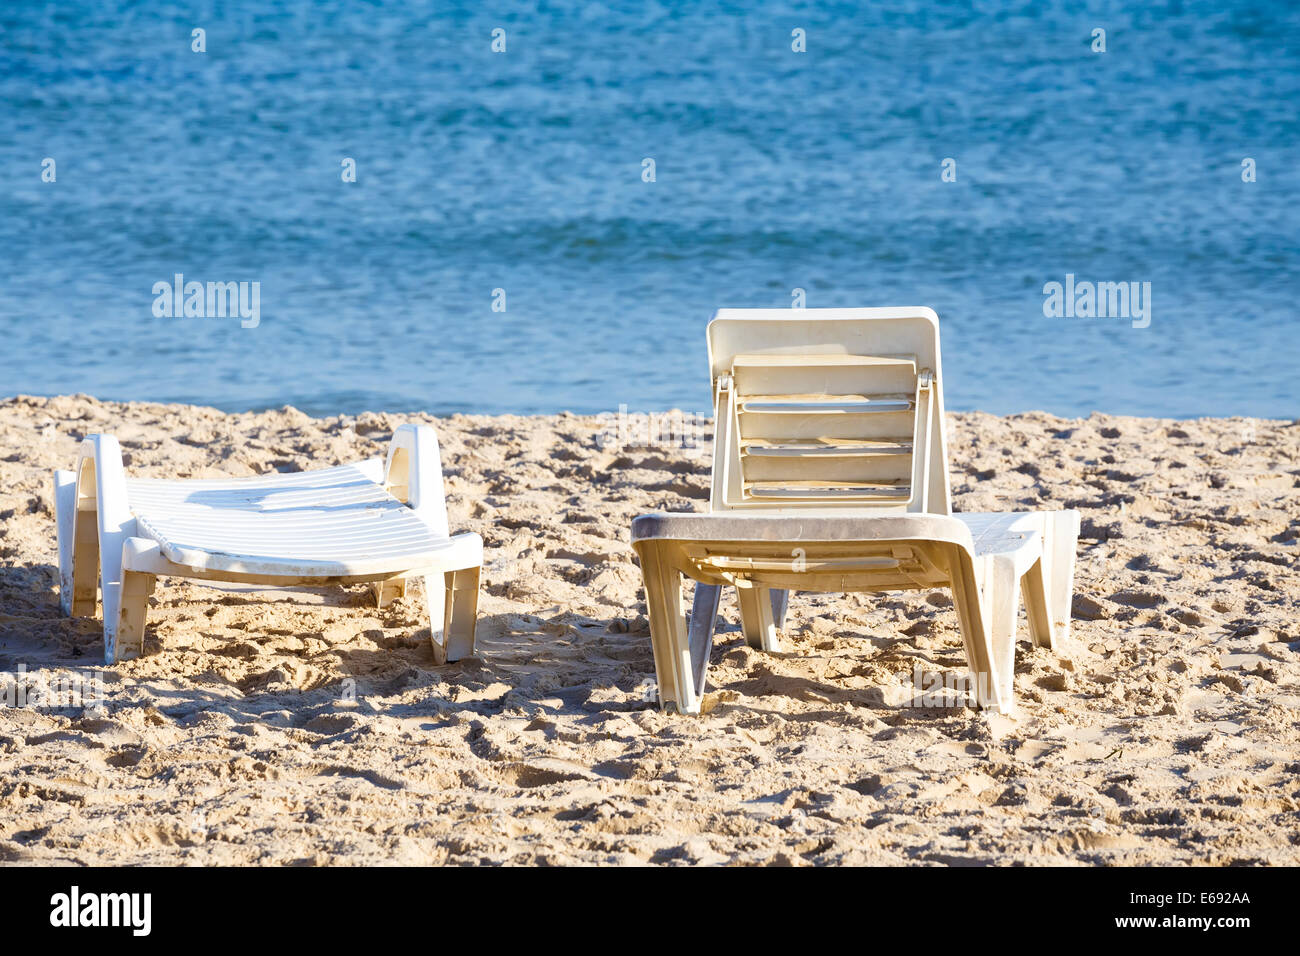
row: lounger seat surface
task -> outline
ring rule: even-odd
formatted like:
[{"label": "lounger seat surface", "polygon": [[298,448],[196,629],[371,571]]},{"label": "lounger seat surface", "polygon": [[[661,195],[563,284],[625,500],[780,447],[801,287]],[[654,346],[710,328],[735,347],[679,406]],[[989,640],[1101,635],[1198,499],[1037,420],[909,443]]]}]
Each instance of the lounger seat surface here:
[{"label": "lounger seat surface", "polygon": [[951,517],[927,515],[871,516],[858,517],[839,514],[823,516],[749,512],[744,514],[726,513],[652,513],[635,518],[632,527],[633,542],[655,538],[710,541],[770,541],[783,543],[791,541],[859,541],[921,538],[963,545],[977,557],[1010,553],[1031,547],[1034,536],[1042,533],[1045,512],[995,513],[955,513]]},{"label": "lounger seat surface", "polygon": [[126,480],[130,508],[137,518],[139,531],[157,542],[167,560],[201,570],[307,577],[358,576],[403,571],[446,558],[456,539],[436,535],[422,518],[383,488],[383,460],[375,460],[311,471],[230,479]]},{"label": "lounger seat surface", "polygon": [[843,514],[825,515],[750,512],[742,513],[715,512],[711,513],[651,513],[634,518],[631,540],[676,539],[687,541],[786,542],[887,540],[912,537],[946,541],[974,550],[970,529],[954,517],[932,515],[852,516]]}]

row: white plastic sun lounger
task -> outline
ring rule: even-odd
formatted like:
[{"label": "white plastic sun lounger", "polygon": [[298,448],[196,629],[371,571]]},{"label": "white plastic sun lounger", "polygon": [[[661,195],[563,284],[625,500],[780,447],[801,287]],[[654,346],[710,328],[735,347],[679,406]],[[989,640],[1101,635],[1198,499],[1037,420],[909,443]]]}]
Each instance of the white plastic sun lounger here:
[{"label": "white plastic sun lounger", "polygon": [[234,479],[127,479],[118,442],[112,435],[96,434],[82,440],[75,471],[56,471],[55,490],[62,609],[71,616],[94,616],[98,589],[102,592],[106,664],[141,655],[148,599],[158,575],[282,586],[371,583],[380,606],[404,592],[408,578],[424,577],[436,664],[473,655],[482,541],[476,533],[449,535],[437,436],[430,426],[402,425],[392,436],[386,461],[375,459],[326,469]]},{"label": "white plastic sun lounger", "polygon": [[[633,521],[632,540],[641,562],[661,706],[699,713],[722,584],[736,587],[745,638],[755,648],[777,653],[790,590],[833,592],[951,588],[979,706],[1008,713],[1013,707],[1014,646],[1020,595],[1024,598],[1032,641],[1055,650],[1068,635],[1079,518],[1075,511],[992,514],[951,514],[937,317],[929,308],[885,309],[719,310],[709,327],[709,351],[715,399],[715,451],[710,513],[642,515]],[[682,575],[697,581],[689,623],[682,604]]]}]

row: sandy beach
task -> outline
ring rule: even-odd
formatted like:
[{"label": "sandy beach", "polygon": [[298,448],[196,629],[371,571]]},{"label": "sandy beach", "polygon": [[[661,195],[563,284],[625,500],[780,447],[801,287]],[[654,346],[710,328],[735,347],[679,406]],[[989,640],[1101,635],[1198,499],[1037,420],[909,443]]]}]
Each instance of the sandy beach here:
[{"label": "sandy beach", "polygon": [[962,674],[965,664],[955,614],[945,593],[793,597],[786,656],[763,655],[744,646],[732,595],[727,593],[702,717],[662,714],[654,704],[652,658],[628,524],[640,512],[705,508],[710,450],[601,446],[609,424],[591,416],[495,417],[380,414],[315,419],[293,409],[232,415],[204,407],[108,403],[78,396],[0,400],[0,670],[56,679],[102,667],[101,622],[59,616],[51,471],[71,466],[82,435],[111,430],[121,441],[130,475],[224,477],[330,465],[383,454],[393,428],[404,421],[431,422],[439,431],[453,530],[479,531],[487,546],[477,659],[435,668],[418,594],[378,611],[364,587],[286,592],[162,580],[151,602],[145,657],[106,669],[103,708],[0,708],[0,861],[8,863],[525,864],[1300,864],[1300,423],[1268,420],[949,415],[951,474],[957,510],[1075,508],[1083,513],[1071,644],[1064,655],[1018,645],[1015,717],[912,706],[914,665]]}]

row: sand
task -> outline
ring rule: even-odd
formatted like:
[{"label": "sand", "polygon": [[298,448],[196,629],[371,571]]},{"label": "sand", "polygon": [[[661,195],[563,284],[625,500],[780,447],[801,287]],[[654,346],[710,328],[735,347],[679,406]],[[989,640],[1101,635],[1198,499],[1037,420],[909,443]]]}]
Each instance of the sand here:
[{"label": "sand", "polygon": [[653,664],[628,525],[635,514],[658,509],[701,510],[707,505],[708,449],[600,447],[607,424],[591,417],[451,417],[381,414],[315,419],[293,409],[235,415],[193,406],[105,403],[79,396],[0,401],[0,670],[57,679],[102,667],[100,623],[59,616],[50,471],[71,465],[82,434],[112,430],[121,440],[129,473],[144,476],[220,476],[328,465],[381,454],[399,422],[434,422],[441,437],[452,529],[479,531],[487,548],[477,659],[436,668],[418,594],[377,611],[364,587],[267,592],[162,579],[151,604],[145,657],[105,670],[105,704],[89,708],[0,707],[0,861],[13,863],[462,864],[1300,864],[1300,424],[1266,420],[950,415],[952,483],[959,511],[1074,507],[1083,513],[1071,644],[1063,655],[1018,644],[1016,717],[912,706],[914,664],[959,675],[965,666],[954,610],[944,593],[793,597],[786,656],[763,655],[744,646],[732,595],[726,595],[703,717],[662,714],[653,703]]}]

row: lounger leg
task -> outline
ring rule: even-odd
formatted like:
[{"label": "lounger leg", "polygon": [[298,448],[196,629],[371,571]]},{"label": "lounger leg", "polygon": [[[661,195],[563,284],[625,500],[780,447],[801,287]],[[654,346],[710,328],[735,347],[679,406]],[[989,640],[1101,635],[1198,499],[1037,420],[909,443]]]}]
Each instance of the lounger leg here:
[{"label": "lounger leg", "polygon": [[960,555],[954,555],[951,562],[952,590],[970,671],[975,683],[976,700],[979,706],[997,712],[1010,713],[1014,706],[1014,701],[1009,692],[1009,683],[1006,690],[996,676],[997,666],[988,623],[993,602],[982,598],[976,568],[967,560],[963,561]]},{"label": "lounger leg", "polygon": [[70,615],[74,601],[73,594],[73,540],[75,517],[76,489],[76,477],[74,472],[59,469],[54,475],[54,499],[56,522],[56,539],[58,555],[60,607],[64,615]]},{"label": "lounger leg", "polygon": [[446,612],[447,608],[446,593],[442,574],[429,574],[423,578],[426,605],[430,620],[431,644],[435,665],[442,665],[448,662],[446,635]]},{"label": "lounger leg", "polygon": [[377,608],[383,608],[394,600],[405,597],[407,589],[407,581],[405,577],[394,577],[371,583],[371,590],[375,597]]},{"label": "lounger leg", "polygon": [[1034,645],[1055,649],[1051,616],[1044,579],[1043,559],[1039,559],[1021,579],[1020,585],[1027,616],[1031,638]]},{"label": "lounger leg", "polygon": [[[642,549],[640,553],[653,652],[661,708],[673,703],[681,713],[699,714],[702,699],[693,676],[691,647],[683,609],[681,574],[667,560],[662,548],[653,544]],[[699,676],[702,687],[703,672]]]},{"label": "lounger leg", "polygon": [[471,568],[452,571],[444,573],[444,601],[446,609],[446,660],[452,662],[473,656],[476,629],[480,568],[476,566]]},{"label": "lounger leg", "polygon": [[702,697],[705,689],[706,673],[712,646],[721,594],[721,586],[696,582],[688,630],[688,643],[690,647],[694,688],[697,697]]},{"label": "lounger leg", "polygon": [[790,590],[772,588],[770,592],[774,626],[778,631],[783,629],[788,608]]},{"label": "lounger leg", "polygon": [[[129,633],[126,646],[119,647],[120,629],[124,618],[129,618],[130,614],[124,614],[125,606],[124,601],[139,601],[141,584],[134,582],[130,596],[126,593],[121,553],[114,555],[111,551],[101,550],[100,571],[100,588],[102,596],[103,634],[106,664],[114,664],[121,660],[130,659],[131,643]],[[144,614],[140,611],[138,618],[142,629]],[[101,541],[101,549],[106,542]]]},{"label": "lounger leg", "polygon": [[985,606],[988,610],[987,625],[993,658],[993,671],[997,679],[1001,697],[1011,699],[1013,692],[1015,649],[1020,592],[1020,577],[1016,574],[1014,560],[1011,556],[996,554],[984,559],[984,590]]},{"label": "lounger leg", "polygon": [[78,516],[77,474],[71,471],[56,471],[55,476],[55,507],[60,576],[60,606],[65,615],[80,617],[91,617],[95,615],[98,596],[99,559],[99,534],[94,495],[87,497],[83,503],[86,509]]},{"label": "lounger leg", "polygon": [[1081,515],[1076,511],[1057,511],[1046,515],[1043,551],[1044,559],[1043,577],[1053,630],[1053,648],[1059,650],[1070,634],[1073,592],[1073,582]]},{"label": "lounger leg", "polygon": [[114,661],[123,661],[138,658],[143,654],[143,645],[149,596],[154,590],[156,579],[152,574],[124,570],[122,574],[120,606],[116,631],[112,639]]},{"label": "lounger leg", "polygon": [[742,622],[742,628],[746,641],[750,647],[773,653],[778,653],[782,650],[773,615],[774,602],[769,594],[770,588],[754,586],[737,586],[736,591]]}]

